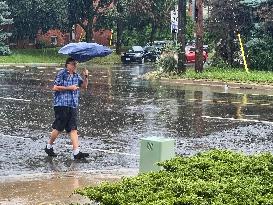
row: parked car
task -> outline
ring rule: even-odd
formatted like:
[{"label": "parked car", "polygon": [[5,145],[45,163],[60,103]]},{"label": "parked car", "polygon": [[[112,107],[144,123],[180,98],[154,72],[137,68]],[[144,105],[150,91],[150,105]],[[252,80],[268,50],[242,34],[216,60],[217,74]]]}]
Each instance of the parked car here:
[{"label": "parked car", "polygon": [[158,51],[156,47],[152,46],[145,46],[144,49],[144,57],[146,63],[146,61],[155,62],[160,56],[160,51]]},{"label": "parked car", "polygon": [[[196,48],[192,46],[186,46],[185,49],[186,63],[195,63],[195,52]],[[208,57],[208,53],[205,51],[203,51],[203,62],[205,63],[207,61]]]},{"label": "parked car", "polygon": [[152,44],[152,46],[156,48],[158,51],[158,52],[162,52],[163,48],[167,45],[167,42],[163,40],[161,41],[154,41]]},{"label": "parked car", "polygon": [[129,51],[121,54],[121,62],[124,63],[136,62],[139,63],[144,63],[144,49],[140,46],[133,46]]}]

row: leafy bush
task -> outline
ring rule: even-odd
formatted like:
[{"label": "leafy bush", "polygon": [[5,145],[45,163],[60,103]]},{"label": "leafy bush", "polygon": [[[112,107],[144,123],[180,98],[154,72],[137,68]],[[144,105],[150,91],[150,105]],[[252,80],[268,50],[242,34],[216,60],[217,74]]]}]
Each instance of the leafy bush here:
[{"label": "leafy bush", "polygon": [[159,71],[168,73],[172,72],[176,72],[177,70],[178,57],[177,55],[179,47],[169,44],[167,44],[164,48],[164,49],[158,62],[157,63],[157,67]]},{"label": "leafy bush", "polygon": [[36,48],[38,49],[47,48],[48,47],[46,42],[44,41],[37,41],[35,45]]},{"label": "leafy bush", "polygon": [[158,62],[157,61],[157,66],[160,71],[169,73],[170,72],[176,71],[177,69],[177,61],[173,55],[167,55],[165,56],[160,58]]},{"label": "leafy bush", "polygon": [[0,46],[0,56],[6,56],[11,54],[11,52],[8,46]]},{"label": "leafy bush", "polygon": [[273,41],[270,39],[253,39],[247,43],[248,53],[248,59],[250,67],[254,69],[259,70],[273,71],[273,55],[272,57],[273,49]]},{"label": "leafy bush", "polygon": [[230,151],[217,150],[213,150],[190,157],[178,157],[165,162],[159,163],[165,170],[143,174],[130,178],[124,178],[120,181],[115,183],[103,183],[96,187],[87,187],[83,189],[77,190],[75,192],[88,197],[104,205],[127,205],[131,204],[138,205],[176,205],[189,204],[194,205],[207,204],[258,204],[273,204],[273,155],[268,153],[250,156]]}]

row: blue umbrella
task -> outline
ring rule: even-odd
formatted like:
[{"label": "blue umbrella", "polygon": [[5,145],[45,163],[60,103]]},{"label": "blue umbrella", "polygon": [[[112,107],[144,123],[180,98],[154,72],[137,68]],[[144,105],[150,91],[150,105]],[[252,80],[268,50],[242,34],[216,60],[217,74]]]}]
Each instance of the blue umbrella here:
[{"label": "blue umbrella", "polygon": [[68,55],[73,58],[79,62],[84,62],[89,60],[95,57],[103,57],[108,55],[112,53],[112,50],[109,48],[105,46],[96,43],[92,43],[80,42],[78,43],[70,43],[61,48],[58,52],[59,53]]}]

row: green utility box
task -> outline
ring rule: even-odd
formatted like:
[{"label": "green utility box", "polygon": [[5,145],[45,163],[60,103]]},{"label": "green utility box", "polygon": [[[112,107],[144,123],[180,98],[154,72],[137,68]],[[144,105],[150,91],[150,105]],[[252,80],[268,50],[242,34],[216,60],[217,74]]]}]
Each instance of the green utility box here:
[{"label": "green utility box", "polygon": [[155,164],[158,162],[164,161],[173,158],[175,155],[174,147],[175,145],[175,140],[173,139],[154,137],[150,137],[148,138],[142,138],[141,140],[140,153],[140,163],[139,172],[142,173],[152,171],[158,171],[163,168]]}]

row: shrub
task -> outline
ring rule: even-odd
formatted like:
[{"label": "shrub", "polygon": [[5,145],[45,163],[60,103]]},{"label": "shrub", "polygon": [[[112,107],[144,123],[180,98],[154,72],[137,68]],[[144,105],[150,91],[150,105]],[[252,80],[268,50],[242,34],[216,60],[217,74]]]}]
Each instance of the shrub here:
[{"label": "shrub", "polygon": [[189,157],[178,157],[165,162],[159,163],[165,170],[143,174],[130,178],[124,178],[120,181],[115,183],[103,183],[96,187],[87,187],[76,192],[98,202],[102,205],[127,205],[131,204],[138,205],[176,205],[189,204],[193,205],[208,204],[254,204],[273,204],[273,158],[272,154],[264,154],[249,156],[231,151],[219,150],[214,150],[204,153],[200,153],[195,156]]},{"label": "shrub", "polygon": [[247,53],[248,57],[247,57],[249,64],[249,66],[253,69],[260,70],[273,71],[273,55],[272,57],[273,49],[273,41],[270,39],[253,39],[247,43],[247,48],[248,52]]},{"label": "shrub", "polygon": [[35,45],[36,48],[38,49],[47,48],[48,47],[46,42],[41,40],[42,41],[37,41]]},{"label": "shrub", "polygon": [[160,70],[158,71],[167,72],[173,72],[177,70],[177,61],[175,57],[171,55],[167,55],[165,56],[160,58],[158,62],[157,63],[157,68]]},{"label": "shrub", "polygon": [[11,54],[11,52],[8,46],[0,46],[0,56],[6,56]]}]

